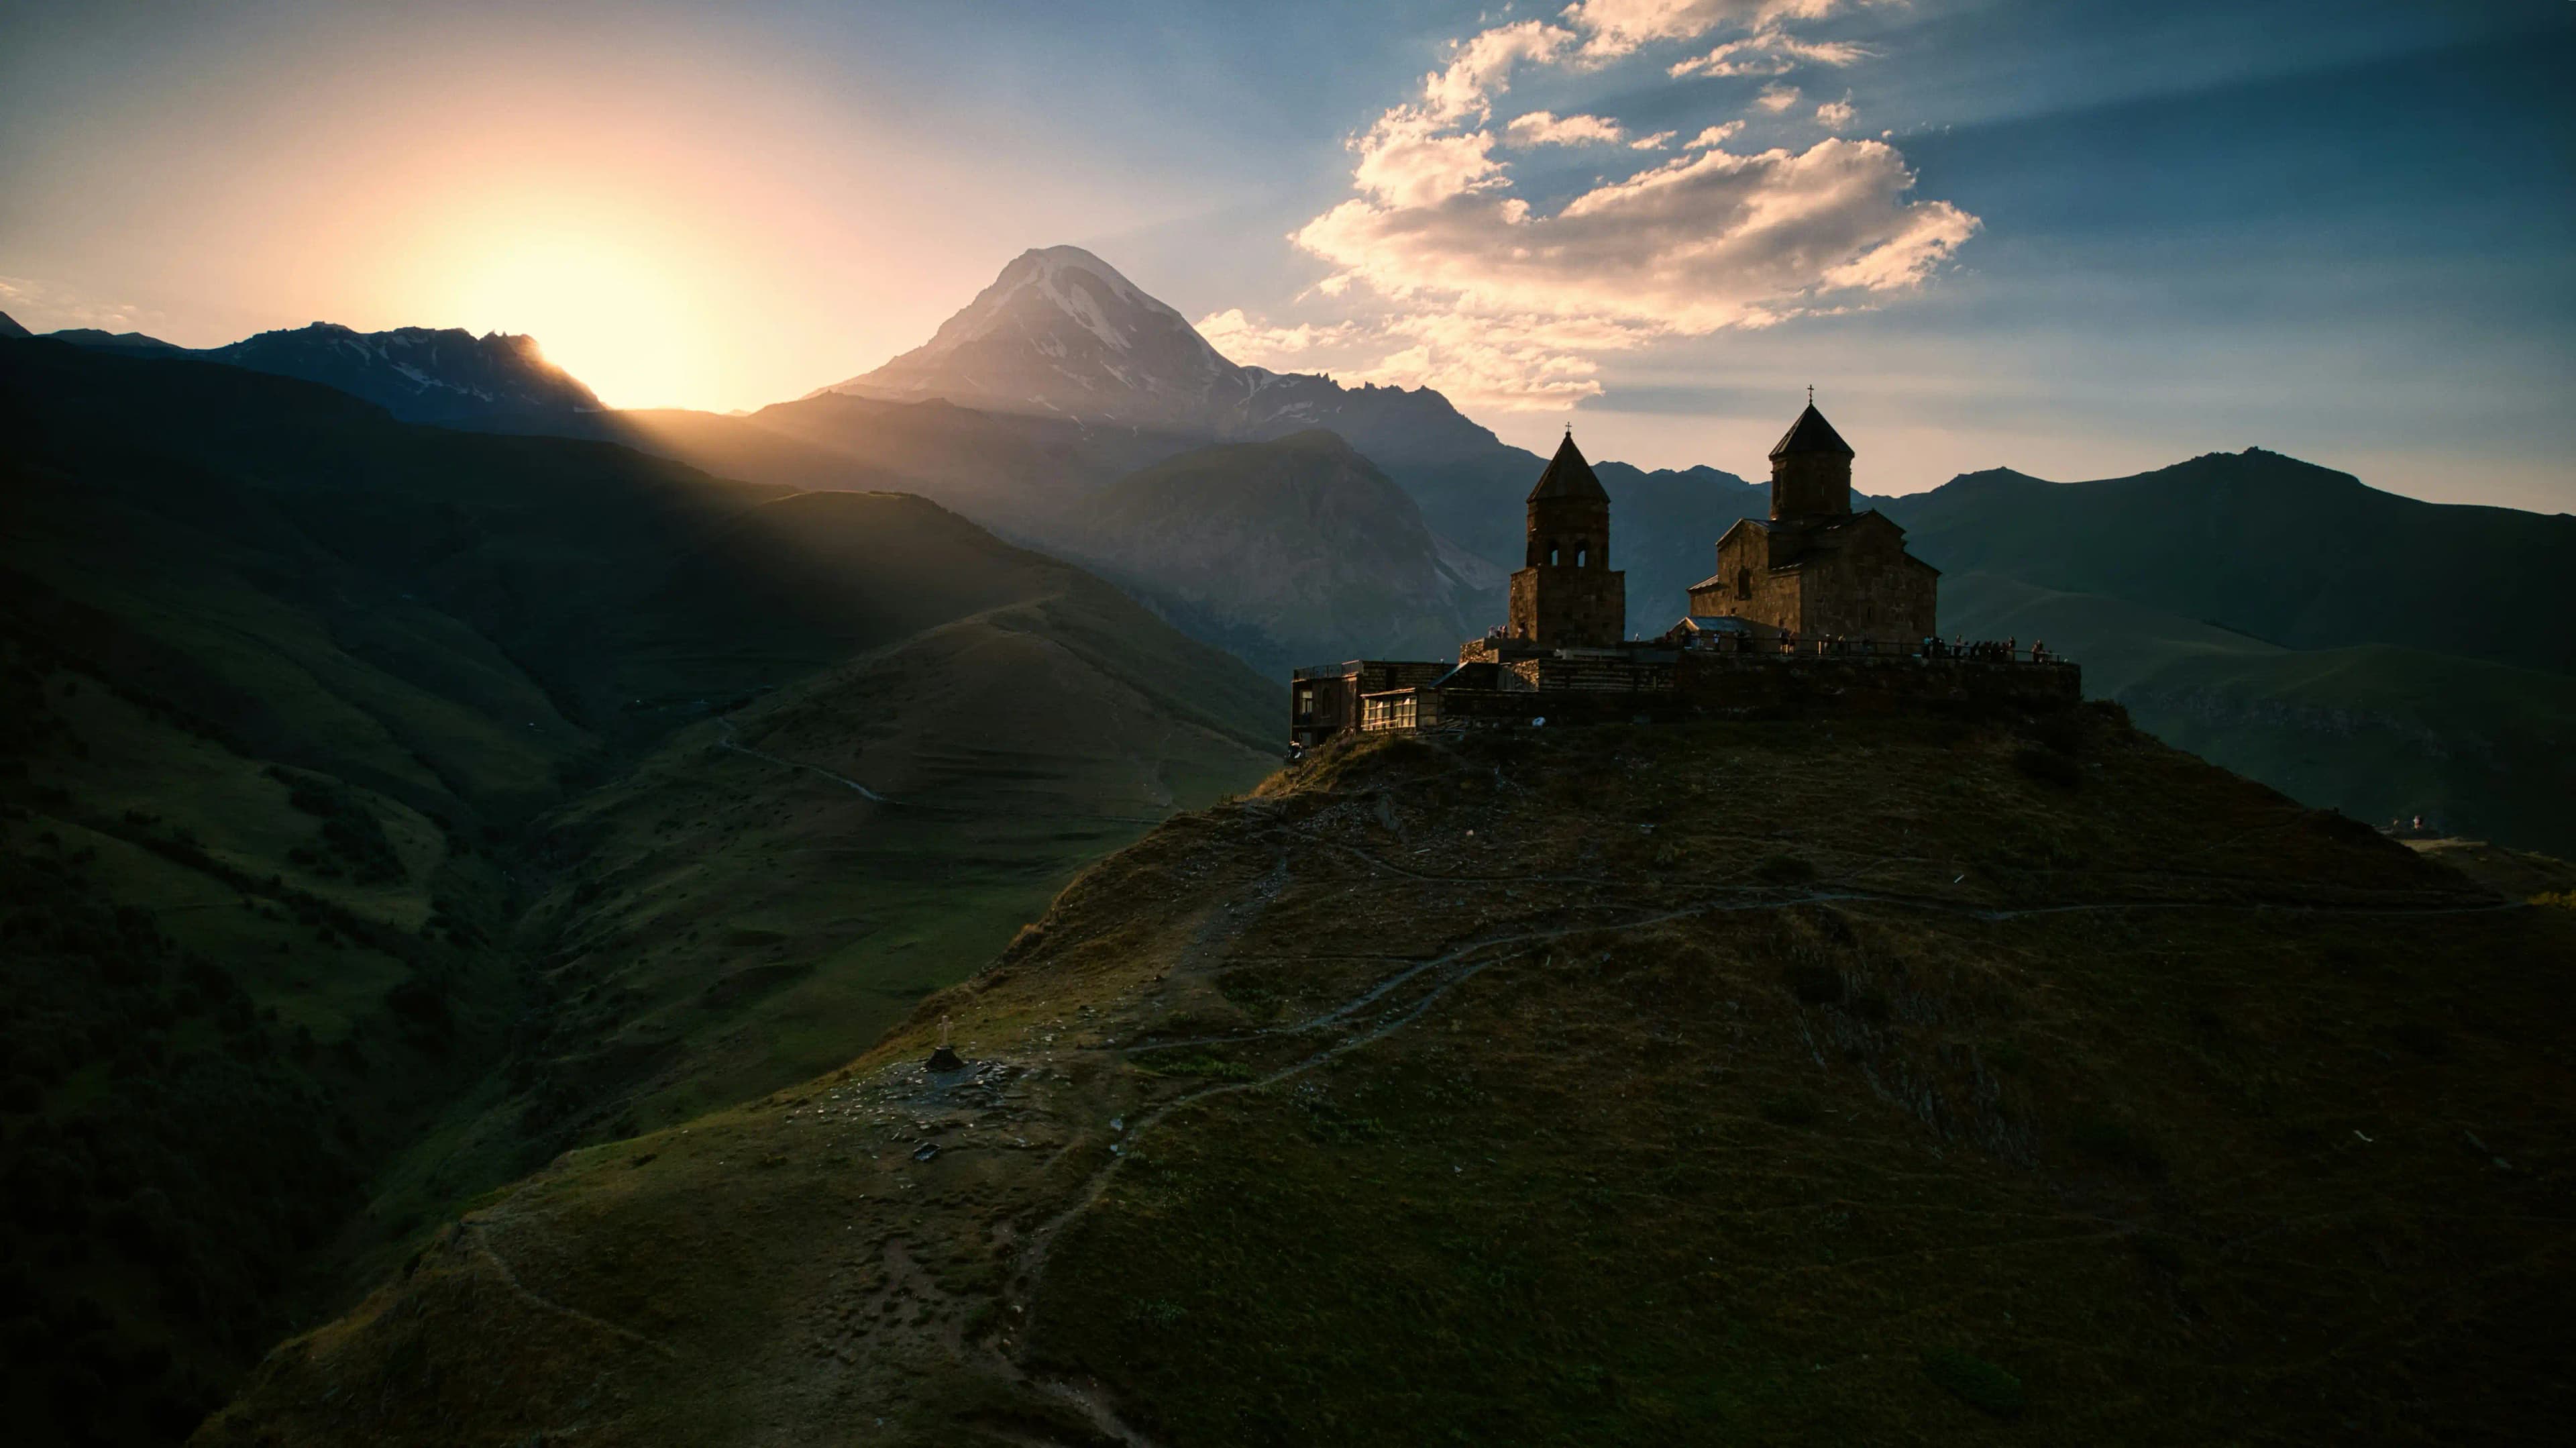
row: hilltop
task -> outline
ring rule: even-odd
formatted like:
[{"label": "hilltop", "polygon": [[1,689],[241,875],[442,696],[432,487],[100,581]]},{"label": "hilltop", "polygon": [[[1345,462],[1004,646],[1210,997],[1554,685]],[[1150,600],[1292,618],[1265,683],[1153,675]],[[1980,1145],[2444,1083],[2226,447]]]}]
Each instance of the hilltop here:
[{"label": "hilltop", "polygon": [[[1349,740],[1244,799],[1175,818],[1078,879],[1005,953],[844,1068],[747,1106],[567,1156],[468,1213],[347,1317],[282,1345],[200,1443],[487,1441],[1283,1444],[1454,1441],[2456,1441],[2525,1438],[2570,1407],[2554,1357],[2569,1328],[2567,961],[2576,957],[2576,912],[2521,904],[2365,830],[2177,753],[2097,708],[2050,723],[1792,721]],[[969,1065],[931,1076],[921,1062],[946,1017]]]}]

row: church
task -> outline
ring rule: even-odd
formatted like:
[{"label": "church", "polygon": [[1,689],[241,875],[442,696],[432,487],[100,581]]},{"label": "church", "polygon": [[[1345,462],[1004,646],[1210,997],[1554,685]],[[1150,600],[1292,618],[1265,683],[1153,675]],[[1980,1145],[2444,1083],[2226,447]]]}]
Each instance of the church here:
[{"label": "church", "polygon": [[1462,645],[1455,661],[1357,660],[1296,670],[1291,679],[1291,739],[1302,748],[1345,732],[1647,720],[1680,716],[1752,717],[1782,713],[1877,712],[1927,708],[2059,709],[2080,700],[2080,671],[2062,660],[2021,662],[1924,646],[1938,637],[1938,571],[1906,551],[1903,529],[1876,510],[1851,511],[1852,449],[1814,405],[1809,404],[1769,454],[1772,472],[1769,517],[1740,519],[1716,541],[1717,573],[1688,589],[1688,613],[1658,638],[1628,638],[1625,572],[1612,567],[1612,500],[1569,432],[1525,499],[1524,565],[1509,576],[1507,622]]},{"label": "church", "polygon": [[1811,401],[1769,454],[1772,474],[1769,518],[1739,520],[1717,541],[1717,572],[1688,591],[1692,617],[1736,617],[1755,625],[1764,635],[1855,640],[1911,648],[1937,635],[1937,570],[1906,552],[1903,529],[1874,509],[1854,514],[1851,507],[1853,451]]}]

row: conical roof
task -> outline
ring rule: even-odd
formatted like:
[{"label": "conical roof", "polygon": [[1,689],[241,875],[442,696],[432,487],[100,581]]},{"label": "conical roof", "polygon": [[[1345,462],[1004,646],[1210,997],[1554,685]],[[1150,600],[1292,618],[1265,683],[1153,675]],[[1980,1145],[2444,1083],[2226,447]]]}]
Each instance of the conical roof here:
[{"label": "conical roof", "polygon": [[1810,400],[1806,408],[1767,456],[1773,460],[1796,454],[1830,454],[1850,458],[1856,455]]},{"label": "conical roof", "polygon": [[1576,499],[1608,501],[1608,495],[1584,457],[1573,441],[1569,431],[1528,497],[1528,501],[1535,502],[1545,499]]}]

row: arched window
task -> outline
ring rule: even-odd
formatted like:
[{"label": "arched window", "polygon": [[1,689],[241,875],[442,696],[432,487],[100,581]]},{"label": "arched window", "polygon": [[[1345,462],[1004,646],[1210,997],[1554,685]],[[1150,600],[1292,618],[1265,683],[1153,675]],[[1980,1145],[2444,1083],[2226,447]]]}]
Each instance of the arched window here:
[{"label": "arched window", "polygon": [[1749,600],[1752,596],[1751,574],[1748,567],[1739,567],[1736,580],[1736,597],[1741,600]]},{"label": "arched window", "polygon": [[1561,546],[1552,540],[1548,547],[1547,562],[1548,566],[1558,566],[1561,561]]},{"label": "arched window", "polygon": [[1589,554],[1589,546],[1588,541],[1578,540],[1575,548],[1574,563],[1576,567],[1583,567],[1587,565]]}]

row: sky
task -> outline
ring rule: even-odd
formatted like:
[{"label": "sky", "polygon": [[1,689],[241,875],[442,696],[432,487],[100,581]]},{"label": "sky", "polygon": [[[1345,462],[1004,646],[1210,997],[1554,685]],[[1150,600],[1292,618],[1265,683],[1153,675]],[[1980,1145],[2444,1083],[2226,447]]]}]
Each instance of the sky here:
[{"label": "sky", "polygon": [[1809,386],[1856,448],[1862,489],[1899,494],[1993,465],[2060,479],[2113,476],[2258,444],[2430,500],[2576,512],[2576,3],[2544,0],[1585,0],[1572,4],[1256,3],[478,3],[240,0],[225,5],[16,1],[0,9],[0,308],[34,330],[96,325],[203,347],[313,321],[523,331],[614,405],[755,409],[855,375],[920,342],[1024,248],[1080,244],[1189,316],[1236,361],[1439,389],[1506,439],[1542,449],[1569,420],[1594,457],[1753,475]]}]

